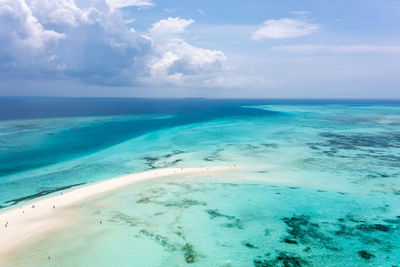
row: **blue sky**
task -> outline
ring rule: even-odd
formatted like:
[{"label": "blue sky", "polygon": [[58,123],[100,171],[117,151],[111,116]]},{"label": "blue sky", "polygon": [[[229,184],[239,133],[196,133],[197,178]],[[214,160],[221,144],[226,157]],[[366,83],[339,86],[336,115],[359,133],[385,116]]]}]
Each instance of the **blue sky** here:
[{"label": "blue sky", "polygon": [[238,1],[118,0],[0,0],[0,95],[75,96],[200,97],[324,98],[400,98],[400,1],[390,0],[376,1],[364,0],[278,1],[258,0]]}]

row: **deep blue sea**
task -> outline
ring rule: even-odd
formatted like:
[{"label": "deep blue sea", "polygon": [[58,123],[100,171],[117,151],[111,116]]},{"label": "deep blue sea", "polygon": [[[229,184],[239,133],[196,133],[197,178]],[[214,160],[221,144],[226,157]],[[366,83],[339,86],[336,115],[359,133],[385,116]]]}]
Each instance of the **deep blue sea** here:
[{"label": "deep blue sea", "polygon": [[32,262],[47,264],[47,252],[59,258],[56,266],[129,266],[134,261],[140,266],[398,266],[400,262],[400,100],[295,100],[90,98],[2,97],[0,101],[0,206],[3,210],[68,189],[130,173],[159,168],[237,165],[254,166],[246,170],[212,176],[174,177],[144,183],[101,199],[106,205],[93,204],[84,208],[87,222],[102,220],[104,228],[71,226],[71,235],[61,234],[54,239],[35,245],[36,249],[15,257],[11,263],[16,266],[28,266]]}]

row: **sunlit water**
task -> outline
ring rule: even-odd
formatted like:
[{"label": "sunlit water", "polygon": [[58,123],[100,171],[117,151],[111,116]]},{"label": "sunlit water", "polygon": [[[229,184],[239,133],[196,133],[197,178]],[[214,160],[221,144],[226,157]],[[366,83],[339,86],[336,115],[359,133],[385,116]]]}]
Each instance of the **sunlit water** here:
[{"label": "sunlit water", "polygon": [[[0,121],[0,203],[5,209],[55,192],[125,174],[154,168],[236,165],[252,166],[245,170],[211,174],[206,176],[174,176],[145,182],[82,204],[74,208],[76,220],[72,225],[50,234],[12,254],[10,264],[17,266],[43,265],[66,266],[324,266],[398,266],[400,260],[400,103],[303,101],[197,100],[133,100],[102,112],[97,110],[91,113],[84,109],[76,114],[60,111],[56,117],[27,116]],[[145,106],[131,110],[123,105],[141,106]]]}]

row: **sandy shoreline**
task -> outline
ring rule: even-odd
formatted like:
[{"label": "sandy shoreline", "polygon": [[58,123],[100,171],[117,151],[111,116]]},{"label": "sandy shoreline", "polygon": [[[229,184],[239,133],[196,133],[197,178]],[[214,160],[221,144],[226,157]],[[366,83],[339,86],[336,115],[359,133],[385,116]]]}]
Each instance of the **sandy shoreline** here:
[{"label": "sandy shoreline", "polygon": [[0,213],[0,255],[10,251],[15,248],[36,237],[62,226],[68,222],[71,218],[61,211],[83,200],[93,197],[145,180],[177,174],[203,173],[243,168],[235,166],[221,166],[219,167],[181,168],[169,168],[154,170],[131,174],[103,181],[97,183],[58,193],[58,195],[35,201],[29,203]]}]

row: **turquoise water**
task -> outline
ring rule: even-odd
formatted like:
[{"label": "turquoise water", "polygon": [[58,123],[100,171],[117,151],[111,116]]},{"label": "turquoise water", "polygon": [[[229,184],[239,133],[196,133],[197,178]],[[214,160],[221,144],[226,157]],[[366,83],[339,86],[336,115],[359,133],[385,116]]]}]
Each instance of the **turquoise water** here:
[{"label": "turquoise water", "polygon": [[135,99],[135,109],[131,110],[118,103],[117,112],[110,108],[103,114],[97,110],[91,113],[83,108],[76,108],[82,115],[60,111],[59,117],[17,116],[0,121],[0,177],[1,203],[6,208],[36,197],[43,197],[62,188],[90,183],[128,173],[171,166],[184,167],[236,165],[257,166],[246,170],[222,173],[205,176],[180,176],[146,182],[109,195],[77,207],[82,218],[63,232],[53,234],[26,251],[15,254],[11,261],[15,266],[32,263],[60,266],[302,266],[397,266],[400,262],[400,104],[395,102],[325,101],[175,100],[140,103]]}]

